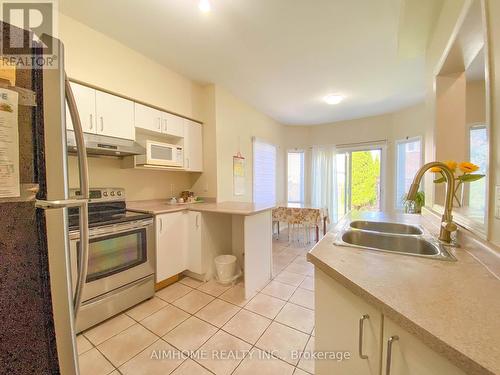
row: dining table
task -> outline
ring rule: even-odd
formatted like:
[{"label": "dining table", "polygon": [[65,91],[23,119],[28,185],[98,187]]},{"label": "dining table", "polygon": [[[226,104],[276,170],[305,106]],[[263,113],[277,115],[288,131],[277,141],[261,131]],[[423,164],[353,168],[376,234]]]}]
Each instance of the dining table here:
[{"label": "dining table", "polygon": [[319,229],[322,225],[324,236],[326,233],[328,224],[330,220],[329,217],[328,208],[323,206],[305,203],[289,202],[284,202],[276,205],[272,212],[272,217],[273,223],[277,223],[278,237],[280,230],[280,222],[284,222],[288,224],[297,224],[310,225],[315,227],[316,237],[316,242],[319,241]]}]

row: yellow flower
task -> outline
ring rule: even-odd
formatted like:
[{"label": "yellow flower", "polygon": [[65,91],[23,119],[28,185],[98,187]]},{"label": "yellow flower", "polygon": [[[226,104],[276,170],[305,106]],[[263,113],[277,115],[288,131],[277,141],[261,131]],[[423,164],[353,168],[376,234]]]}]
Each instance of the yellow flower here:
[{"label": "yellow flower", "polygon": [[479,170],[479,166],[476,165],[470,162],[463,162],[459,164],[459,169],[464,173],[471,173],[476,171]]},{"label": "yellow flower", "polygon": [[446,164],[450,170],[454,172],[457,168],[457,163],[456,161],[448,160],[449,161],[444,161],[444,164]]},{"label": "yellow flower", "polygon": [[[443,163],[448,166],[449,169],[454,173],[457,167],[457,162],[449,160],[448,161],[444,161]],[[439,173],[443,170],[439,167],[434,167],[430,169],[431,172],[435,173]]]}]

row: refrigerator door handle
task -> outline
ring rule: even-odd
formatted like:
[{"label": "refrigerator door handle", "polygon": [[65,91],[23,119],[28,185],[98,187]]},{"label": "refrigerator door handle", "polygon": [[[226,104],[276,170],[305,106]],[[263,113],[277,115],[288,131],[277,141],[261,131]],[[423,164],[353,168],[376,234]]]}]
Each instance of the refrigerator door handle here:
[{"label": "refrigerator door handle", "polygon": [[59,208],[82,207],[88,204],[88,200],[84,199],[68,199],[66,200],[55,200],[51,201],[43,200],[36,200],[35,206],[38,208],[44,209]]},{"label": "refrigerator door handle", "polygon": [[87,156],[82,126],[75,99],[67,76],[65,76],[65,95],[71,119],[73,124],[77,149],[80,183],[80,189],[82,200],[79,211],[80,250],[81,252],[78,262],[78,270],[77,281],[73,303],[75,319],[77,318],[78,312],[81,304],[83,288],[87,277],[87,273],[89,252],[89,234],[88,211],[88,201],[90,197],[89,188],[88,169]]}]

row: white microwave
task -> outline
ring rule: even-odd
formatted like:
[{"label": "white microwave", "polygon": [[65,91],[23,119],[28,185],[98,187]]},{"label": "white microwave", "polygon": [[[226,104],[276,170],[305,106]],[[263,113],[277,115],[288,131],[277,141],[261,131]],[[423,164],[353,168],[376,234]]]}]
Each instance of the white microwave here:
[{"label": "white microwave", "polygon": [[182,146],[147,140],[145,143],[146,153],[145,155],[136,156],[136,164],[141,165],[151,165],[175,167],[183,167],[184,163],[184,155]]}]

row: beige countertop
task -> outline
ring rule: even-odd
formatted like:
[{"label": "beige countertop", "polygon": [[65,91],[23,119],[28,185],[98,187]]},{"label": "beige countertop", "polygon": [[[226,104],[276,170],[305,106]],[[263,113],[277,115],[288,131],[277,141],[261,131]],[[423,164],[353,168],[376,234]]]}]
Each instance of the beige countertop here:
[{"label": "beige countertop", "polygon": [[[333,245],[335,229],[325,236],[307,255],[309,261],[356,294],[378,308],[384,314],[409,332],[415,335],[435,351],[444,356],[468,374],[500,374],[500,276],[482,263],[465,247],[451,250],[458,262],[449,262]],[[345,224],[344,220],[362,219],[420,224],[430,229],[426,219],[419,215],[388,214],[380,213],[354,213],[342,220],[336,228]],[[500,263],[500,254],[496,258]]]},{"label": "beige countertop", "polygon": [[230,202],[208,203],[176,204],[173,205],[168,203],[167,200],[145,200],[143,201],[133,201],[127,202],[127,209],[154,214],[160,214],[186,210],[236,215],[250,216],[265,211],[270,210],[276,206],[272,204],[257,204],[241,202]]}]

